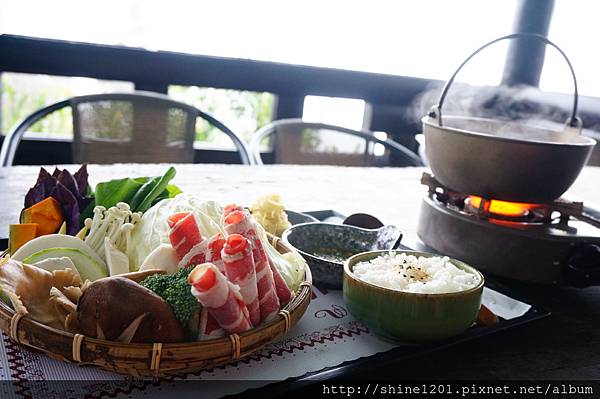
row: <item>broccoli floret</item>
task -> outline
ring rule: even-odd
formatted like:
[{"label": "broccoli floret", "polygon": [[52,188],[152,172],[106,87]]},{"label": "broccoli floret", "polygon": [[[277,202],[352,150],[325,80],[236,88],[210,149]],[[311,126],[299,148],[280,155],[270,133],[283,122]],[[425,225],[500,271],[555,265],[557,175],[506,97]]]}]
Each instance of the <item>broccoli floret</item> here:
[{"label": "broccoli floret", "polygon": [[151,290],[169,303],[173,310],[176,317],[182,326],[186,326],[193,314],[200,306],[197,300],[191,293],[191,287],[188,281],[188,276],[192,268],[183,268],[173,274],[165,275],[155,274],[147,277],[139,284]]}]

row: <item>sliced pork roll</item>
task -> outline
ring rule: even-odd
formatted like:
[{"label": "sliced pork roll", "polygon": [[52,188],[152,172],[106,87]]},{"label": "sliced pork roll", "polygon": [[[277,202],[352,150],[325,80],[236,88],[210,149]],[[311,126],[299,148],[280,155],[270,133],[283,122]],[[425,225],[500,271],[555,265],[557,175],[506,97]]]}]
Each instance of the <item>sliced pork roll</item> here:
[{"label": "sliced pork roll", "polygon": [[293,296],[292,292],[287,285],[281,274],[277,268],[269,260],[269,265],[272,272],[278,298],[281,306],[286,305],[291,300]]},{"label": "sliced pork roll", "polygon": [[225,230],[229,234],[239,234],[247,238],[252,245],[252,253],[255,264],[255,269],[261,317],[261,321],[268,320],[274,317],[280,309],[280,305],[276,289],[272,271],[270,267],[266,253],[263,247],[250,214],[244,210],[232,210],[224,219]]},{"label": "sliced pork roll", "polygon": [[251,322],[255,327],[261,322],[261,316],[259,302],[255,268],[252,252],[252,247],[250,241],[241,235],[237,234],[230,234],[227,239],[224,247],[222,251],[222,260],[224,264],[225,274],[230,281],[239,286],[241,295],[248,309]]},{"label": "sliced pork roll", "polygon": [[225,273],[224,264],[222,257],[222,251],[225,244],[225,240],[223,236],[219,233],[210,238],[208,244],[208,250],[205,257],[207,261],[209,261],[215,265],[222,273]]},{"label": "sliced pork roll", "polygon": [[200,315],[200,323],[199,340],[207,340],[219,338],[223,337],[225,335],[225,331],[223,330],[215,319],[208,311],[206,308],[202,308]]},{"label": "sliced pork roll", "polygon": [[170,241],[180,262],[179,267],[187,267],[196,264],[204,263],[207,260],[205,254],[207,250],[208,244],[203,238],[194,215],[192,212],[181,212],[169,216],[168,223],[171,230],[169,236]]},{"label": "sliced pork roll", "polygon": [[[270,261],[269,264],[272,273],[277,295],[281,306],[285,305],[292,299],[293,295],[292,291],[290,290],[278,269]],[[259,233],[258,229],[262,228],[257,224],[256,220],[249,215],[242,207],[234,204],[224,207],[224,224],[227,226],[225,219],[231,214],[237,211],[248,214],[248,218],[253,227],[253,231],[256,233],[255,237],[260,243],[262,249],[262,242],[260,242]],[[269,261],[266,254],[263,250],[265,258]]]},{"label": "sliced pork roll", "polygon": [[217,322],[221,328],[230,333],[240,333],[251,329],[252,325],[249,318],[248,310],[239,291],[239,287],[229,282],[225,276],[220,272],[216,266],[211,263],[206,263],[198,265],[194,268],[188,277],[188,280],[192,287],[191,292],[208,312]]},{"label": "sliced pork roll", "polygon": [[207,262],[208,261],[212,263],[222,272],[224,271],[221,256],[221,251],[225,242],[224,238],[219,232],[209,239],[203,237],[193,213],[191,212],[184,212],[171,215],[167,220],[171,229],[169,237],[172,245],[179,260],[179,268],[188,267]]}]

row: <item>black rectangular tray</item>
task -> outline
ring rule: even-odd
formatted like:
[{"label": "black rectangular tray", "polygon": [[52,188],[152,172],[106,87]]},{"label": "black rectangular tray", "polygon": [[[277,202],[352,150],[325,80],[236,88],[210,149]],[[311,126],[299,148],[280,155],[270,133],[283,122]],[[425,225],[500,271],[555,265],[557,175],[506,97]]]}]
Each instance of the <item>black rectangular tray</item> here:
[{"label": "black rectangular tray", "polygon": [[309,385],[332,379],[343,379],[348,375],[369,375],[364,373],[375,367],[380,369],[415,358],[422,357],[434,352],[506,330],[550,316],[550,312],[533,304],[526,299],[513,294],[510,289],[486,277],[486,286],[517,300],[530,304],[532,306],[527,313],[520,317],[509,320],[502,319],[496,324],[492,326],[479,326],[471,328],[464,333],[450,339],[427,344],[411,346],[400,346],[385,352],[376,354],[351,361],[347,361],[335,366],[322,369],[314,372],[310,372],[298,377],[294,377],[259,388],[244,391],[239,397],[249,394],[259,394],[263,397],[280,397],[291,394],[295,391]]},{"label": "black rectangular tray", "polygon": [[[426,344],[411,346],[400,346],[385,352],[343,363],[314,372],[310,372],[298,377],[289,378],[285,380],[267,385],[269,389],[259,388],[246,391],[241,395],[251,393],[259,393],[265,397],[277,397],[287,394],[302,386],[334,378],[342,378],[349,374],[356,375],[374,366],[380,368],[413,358],[418,357],[456,345],[506,330],[550,316],[550,312],[534,304],[526,298],[513,292],[510,288],[486,275],[486,281],[485,286],[517,300],[531,305],[529,311],[522,316],[509,320],[501,318],[498,323],[492,326],[476,326],[457,336],[446,340]],[[332,218],[343,220],[344,216],[332,210],[303,212],[321,220]]]}]

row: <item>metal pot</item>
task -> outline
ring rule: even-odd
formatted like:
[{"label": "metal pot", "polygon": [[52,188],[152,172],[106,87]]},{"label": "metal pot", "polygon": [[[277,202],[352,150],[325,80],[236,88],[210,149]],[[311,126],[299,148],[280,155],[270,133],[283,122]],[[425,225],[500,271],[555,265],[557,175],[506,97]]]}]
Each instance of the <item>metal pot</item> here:
[{"label": "metal pot", "polygon": [[[483,197],[518,202],[542,203],[558,198],[571,186],[588,160],[595,145],[595,140],[581,135],[581,120],[577,117],[578,95],[576,76],[570,62],[563,51],[545,37],[537,34],[517,33],[496,39],[479,48],[462,63],[445,85],[437,105],[422,119],[426,153],[431,168],[437,180],[444,185],[456,191]],[[442,107],[448,91],[457,74],[470,59],[485,48],[499,41],[524,37],[538,39],[557,49],[566,61],[572,74],[575,90],[572,112],[563,131],[558,131],[506,121],[470,117],[442,116]]]}]

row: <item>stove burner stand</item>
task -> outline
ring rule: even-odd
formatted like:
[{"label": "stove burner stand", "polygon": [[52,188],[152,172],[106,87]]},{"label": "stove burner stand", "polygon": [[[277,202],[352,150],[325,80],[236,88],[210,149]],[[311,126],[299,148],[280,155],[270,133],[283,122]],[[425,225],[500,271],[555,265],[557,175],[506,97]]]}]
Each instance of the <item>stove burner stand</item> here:
[{"label": "stove burner stand", "polygon": [[503,277],[542,284],[567,285],[581,287],[600,284],[600,213],[584,207],[583,203],[558,199],[548,204],[530,204],[523,214],[509,215],[490,212],[491,199],[481,199],[477,207],[470,204],[472,196],[455,192],[443,186],[430,174],[424,172],[421,182],[429,188],[428,194],[424,197],[419,220],[418,233],[421,240],[433,250],[464,261],[486,272]]}]

